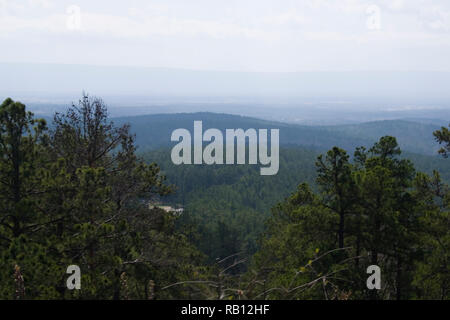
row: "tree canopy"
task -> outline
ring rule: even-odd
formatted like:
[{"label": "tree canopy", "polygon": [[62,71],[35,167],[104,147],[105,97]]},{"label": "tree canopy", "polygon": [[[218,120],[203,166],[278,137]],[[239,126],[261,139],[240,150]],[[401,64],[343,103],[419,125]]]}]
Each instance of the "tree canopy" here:
[{"label": "tree canopy", "polygon": [[[169,163],[169,150],[138,153],[135,139],[128,124],[117,126],[109,119],[106,105],[101,99],[85,94],[63,113],[56,113],[49,129],[44,119],[38,119],[21,103],[8,98],[0,106],[0,299],[370,299],[450,299],[449,249],[450,245],[450,190],[439,172],[423,173],[408,159],[403,156],[395,137],[385,135],[370,147],[358,147],[351,153],[336,146],[323,154],[294,148],[282,149],[279,176],[263,177],[252,166],[175,166]],[[81,271],[81,290],[71,290],[66,286],[67,268],[71,265],[79,266]],[[367,268],[374,265],[381,267],[381,290],[371,290],[366,286]],[[447,127],[434,133],[436,140],[444,145],[440,152],[445,158],[449,151],[449,133]],[[181,215],[154,206],[154,203],[180,204],[185,209]]]}]

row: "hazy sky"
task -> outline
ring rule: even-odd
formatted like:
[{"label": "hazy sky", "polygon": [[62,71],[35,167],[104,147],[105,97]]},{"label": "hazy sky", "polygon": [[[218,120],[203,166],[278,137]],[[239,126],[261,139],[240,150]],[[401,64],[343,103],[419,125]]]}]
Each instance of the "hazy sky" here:
[{"label": "hazy sky", "polygon": [[0,62],[22,62],[169,67],[207,70],[260,71],[421,70],[450,71],[450,0],[278,0],[274,1],[264,0],[130,0],[124,1],[90,0],[0,0]]}]

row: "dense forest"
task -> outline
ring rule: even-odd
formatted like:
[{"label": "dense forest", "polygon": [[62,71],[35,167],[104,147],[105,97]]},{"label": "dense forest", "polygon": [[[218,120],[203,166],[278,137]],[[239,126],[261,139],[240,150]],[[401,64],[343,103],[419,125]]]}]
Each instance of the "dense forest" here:
[{"label": "dense forest", "polygon": [[438,147],[433,138],[433,132],[441,126],[433,122],[402,120],[392,120],[376,121],[351,125],[311,126],[286,123],[264,120],[243,116],[205,112],[196,113],[158,114],[115,118],[114,122],[118,125],[131,124],[131,132],[136,135],[136,143],[141,150],[156,149],[171,146],[170,138],[172,131],[178,128],[186,128],[192,131],[194,120],[202,120],[204,127],[216,128],[222,131],[229,128],[280,129],[280,145],[286,147],[294,147],[299,146],[309,149],[329,150],[336,145],[347,150],[351,150],[362,145],[368,146],[374,143],[382,136],[388,135],[396,138],[404,151],[428,155],[435,155]]},{"label": "dense forest", "polygon": [[[441,144],[441,158],[417,153],[402,153],[395,137],[384,136],[367,146],[373,136],[369,130],[350,142],[347,138],[352,129],[346,127],[314,129],[285,125],[285,143],[280,152],[280,172],[275,176],[260,176],[257,166],[174,166],[170,160],[170,151],[161,137],[169,128],[158,127],[157,121],[146,124],[150,129],[144,133],[145,122],[131,127],[124,118],[113,124],[101,99],[84,95],[79,102],[62,113],[56,113],[50,123],[36,117],[21,103],[7,98],[0,107],[0,299],[428,299],[450,299],[449,247],[450,243],[450,191],[447,184],[450,180],[450,132],[444,127],[432,133],[427,125],[418,135],[430,134],[417,143],[420,150],[427,150],[427,139],[434,139]],[[366,285],[368,265],[377,265],[381,268],[382,285],[380,290],[368,290]],[[68,265],[78,265],[81,270],[81,290],[69,290],[66,285]],[[299,147],[294,136],[302,132],[306,140],[319,139],[319,148]],[[181,215],[153,204],[164,204],[183,209]],[[245,120],[241,123],[234,123],[232,127],[245,127]],[[184,122],[171,124],[175,127],[187,127]],[[207,124],[219,128],[224,124],[211,122]],[[413,130],[410,123],[404,123],[405,130]],[[414,142],[405,140],[406,146],[412,146]],[[261,121],[261,126],[269,128],[268,123]]]},{"label": "dense forest", "polygon": [[[306,149],[302,147],[285,147],[280,149],[280,169],[277,175],[270,177],[260,176],[257,166],[248,165],[230,166],[212,165],[178,166],[172,163],[170,157],[170,149],[160,149],[143,153],[143,157],[148,163],[157,162],[168,182],[174,186],[176,191],[165,197],[163,202],[172,206],[184,208],[184,213],[178,220],[177,225],[180,230],[188,228],[195,231],[194,244],[213,261],[218,257],[227,256],[240,251],[244,251],[251,255],[257,251],[259,237],[265,228],[265,221],[269,216],[272,208],[282,200],[288,197],[297,187],[300,182],[306,182],[314,191],[318,191],[315,161],[320,154],[319,150]],[[407,153],[399,156],[412,160],[417,170],[430,174],[436,169],[441,172],[442,180],[446,183],[450,182],[450,162],[440,158],[417,154]]]}]

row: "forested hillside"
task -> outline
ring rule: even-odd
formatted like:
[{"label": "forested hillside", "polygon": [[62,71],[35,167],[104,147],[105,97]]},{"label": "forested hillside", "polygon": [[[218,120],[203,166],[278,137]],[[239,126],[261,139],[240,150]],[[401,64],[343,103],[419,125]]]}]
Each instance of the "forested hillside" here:
[{"label": "forested hillside", "polygon": [[[142,122],[127,124],[112,123],[107,116],[107,108],[101,99],[84,95],[77,104],[61,114],[55,114],[51,126],[28,111],[22,103],[7,98],[0,106],[0,299],[363,299],[450,299],[450,268],[449,171],[450,132],[444,127],[432,132],[431,139],[439,141],[441,157],[403,153],[394,136],[382,136],[372,143],[344,150],[340,145],[355,145],[359,137],[351,141],[347,133],[337,134],[326,130],[286,125],[289,142],[302,129],[314,141],[324,141],[323,145],[310,144],[314,149],[299,147],[297,143],[286,143],[280,150],[280,170],[276,176],[261,176],[256,165],[215,166],[173,165],[170,159],[170,148],[154,149],[164,143],[168,127],[167,121]],[[256,127],[257,123],[233,116],[205,114],[206,126],[222,128]],[[65,281],[67,266],[80,266],[82,278],[80,290],[70,290]],[[370,265],[377,265],[383,274],[379,290],[368,290],[366,269]],[[199,114],[172,118],[172,126],[189,128]],[[184,211],[165,210],[165,204],[183,207]],[[331,142],[340,143],[327,150],[321,149]],[[262,121],[258,124],[270,129],[270,124]],[[333,140],[325,143],[327,134]]]},{"label": "forested hillside", "polygon": [[[260,176],[258,166],[246,165],[234,166],[208,165],[196,166],[175,166],[170,159],[170,149],[161,149],[143,153],[145,161],[158,163],[168,182],[176,186],[174,193],[164,198],[164,202],[173,206],[183,207],[185,211],[178,223],[179,228],[194,230],[197,235],[194,240],[198,248],[208,255],[212,261],[218,257],[224,257],[243,250],[252,255],[258,247],[257,239],[264,229],[264,221],[268,216],[272,207],[290,195],[299,183],[307,183],[315,190],[317,189],[315,163],[316,159],[321,152],[294,146],[280,149],[280,170],[276,176]],[[412,160],[417,170],[430,174],[437,170],[442,173],[442,178],[446,183],[450,183],[450,162],[437,156],[430,156],[408,153],[401,156]]]},{"label": "forested hillside", "polygon": [[438,147],[433,138],[433,132],[440,127],[436,125],[427,123],[420,123],[419,121],[389,120],[385,120],[352,125],[332,126],[326,128],[332,132],[339,132],[351,136],[372,141],[377,140],[381,136],[389,135],[397,138],[399,144],[403,150],[407,150],[413,152],[431,155],[436,153]]},{"label": "forested hillside", "polygon": [[370,146],[382,136],[389,135],[397,137],[401,148],[406,151],[431,155],[435,155],[438,145],[433,138],[432,133],[441,127],[435,125],[403,120],[381,121],[343,126],[311,126],[297,125],[226,114],[204,113],[144,115],[143,116],[114,118],[114,122],[118,125],[129,123],[131,127],[131,132],[136,134],[136,142],[142,150],[159,148],[173,145],[170,140],[172,131],[178,128],[184,128],[193,131],[193,121],[202,119],[204,131],[208,128],[216,128],[220,130],[239,128],[246,129],[252,128],[275,129],[280,129],[280,145],[289,146],[295,145],[305,147],[310,149],[327,150],[337,145],[345,149],[350,150],[362,145]]},{"label": "forested hillside", "polygon": [[289,195],[301,181],[313,184],[315,180],[315,172],[314,161],[319,153],[305,149],[292,148],[280,150],[280,170],[276,176],[261,176],[258,167],[253,165],[223,166],[219,165],[211,166],[175,166],[170,159],[170,149],[166,149],[145,153],[143,159],[160,164],[163,173],[167,178],[167,182],[176,186],[175,192],[164,199],[167,203],[182,206],[185,210],[179,221],[179,225],[181,229],[189,228],[196,231],[197,237],[195,241],[196,245],[213,260],[219,257],[224,257],[243,250],[251,254],[257,250],[257,240],[264,228],[264,220],[268,215],[272,206]]}]

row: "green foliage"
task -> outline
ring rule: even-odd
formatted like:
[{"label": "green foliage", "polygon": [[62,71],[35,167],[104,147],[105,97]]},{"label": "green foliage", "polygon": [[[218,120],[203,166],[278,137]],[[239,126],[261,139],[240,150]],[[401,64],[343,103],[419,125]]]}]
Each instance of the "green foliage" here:
[{"label": "green foliage", "polygon": [[315,149],[323,151],[330,149],[336,146],[346,150],[351,150],[361,145],[368,146],[372,145],[383,136],[395,136],[403,151],[429,155],[435,154],[439,147],[432,135],[435,130],[439,129],[439,125],[400,120],[391,120],[345,125],[321,126],[312,126],[282,123],[229,114],[218,114],[207,112],[197,113],[159,114],[116,118],[115,121],[119,124],[130,123],[132,132],[136,135],[136,142],[143,150],[165,148],[171,145],[170,138],[172,131],[178,128],[186,128],[192,132],[194,121],[199,120],[203,121],[203,128],[216,128],[224,132],[228,128],[280,129],[280,145],[284,147],[300,146],[304,148]]},{"label": "green foliage", "polygon": [[[156,164],[147,164],[136,156],[133,136],[129,134],[128,126],[116,127],[108,120],[106,107],[101,100],[84,95],[77,106],[73,106],[64,114],[55,114],[53,129],[47,132],[44,121],[33,119],[33,115],[25,110],[24,105],[8,99],[0,106],[0,171],[1,175],[0,196],[0,298],[68,299],[73,298],[80,299],[159,298],[185,298],[187,293],[176,290],[160,290],[166,285],[186,278],[194,271],[201,268],[202,255],[190,244],[184,235],[175,231],[176,216],[159,209],[150,209],[147,204],[155,197],[162,197],[171,192]],[[81,268],[82,290],[69,291],[65,286],[66,268],[74,264]],[[149,283],[153,283],[152,292],[149,291]],[[23,284],[24,290],[16,289]]]},{"label": "green foliage", "polygon": [[[379,299],[450,299],[449,249],[450,245],[449,192],[450,162],[434,157],[412,154],[402,155],[396,139],[390,136],[383,137],[370,148],[358,147],[351,158],[344,149],[333,147],[325,154],[292,146],[280,148],[280,170],[276,176],[260,176],[259,166],[174,166],[170,159],[170,150],[164,149],[137,154],[135,138],[126,123],[118,127],[108,119],[106,107],[100,99],[83,95],[82,99],[63,114],[56,113],[50,131],[44,121],[33,117],[21,103],[7,99],[0,105],[0,299]],[[282,129],[285,144],[297,144],[299,134],[313,145],[324,147],[342,140],[349,133],[338,128],[316,129],[287,125]],[[382,269],[382,289],[376,292],[366,289],[366,267],[375,264]],[[68,265],[78,265],[81,269],[81,290],[68,290],[66,286]],[[225,129],[235,117],[206,114],[207,126]],[[159,202],[184,207],[184,212],[179,215],[148,205]],[[435,132],[436,141],[444,144],[442,155],[447,155],[448,129]],[[146,146],[161,146],[161,134],[151,143],[145,130]],[[249,119],[243,117],[231,127],[247,127]],[[278,124],[261,121],[252,127],[270,128]],[[186,127],[186,119],[171,124],[175,127]],[[154,123],[153,130],[171,130]],[[354,140],[340,147],[347,148],[356,144]],[[189,124],[198,115],[190,115]],[[298,185],[296,192],[289,194]]]},{"label": "green foliage", "polygon": [[[422,173],[417,173],[409,160],[398,158],[400,151],[394,137],[383,137],[367,152],[363,147],[355,151],[354,164],[350,164],[344,150],[334,148],[327,153],[326,158],[319,156],[317,160],[319,193],[313,193],[307,184],[301,184],[296,193],[273,209],[260,250],[256,253],[250,271],[256,277],[249,282],[263,284],[253,286],[249,296],[276,299],[394,299],[449,299],[448,241],[449,237],[448,203],[449,191],[436,172],[433,179]],[[370,291],[365,287],[366,269],[369,265],[378,265],[382,271],[382,288],[378,291]],[[327,253],[319,258],[318,251]]]},{"label": "green foliage", "polygon": [[444,145],[439,151],[440,154],[447,158],[450,151],[450,131],[448,128],[442,127],[441,130],[438,130],[433,133],[437,142]]},{"label": "green foliage", "polygon": [[258,249],[258,238],[264,230],[264,222],[270,212],[270,208],[282,199],[288,196],[290,191],[301,181],[313,182],[315,178],[314,165],[314,160],[317,153],[307,150],[301,149],[281,148],[280,153],[280,170],[276,176],[260,176],[259,166],[250,165],[228,166],[215,165],[189,166],[175,166],[170,159],[170,150],[164,149],[145,153],[143,157],[149,162],[157,162],[166,176],[168,181],[176,186],[175,192],[163,200],[172,205],[181,205],[185,209],[178,222],[179,231],[186,232],[199,249],[209,257],[211,262],[242,251],[250,255]]},{"label": "green foliage", "polygon": [[432,177],[421,174],[415,179],[416,192],[423,214],[420,218],[422,228],[419,233],[422,241],[423,249],[423,258],[416,262],[416,271],[414,274],[413,285],[418,289],[417,298],[422,299],[449,299],[450,291],[450,270],[448,266],[450,262],[450,254],[449,250],[450,242],[450,217],[449,213],[450,199],[450,191],[447,185],[443,184],[438,172],[434,172]]}]

